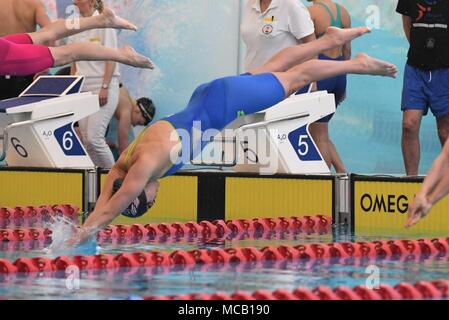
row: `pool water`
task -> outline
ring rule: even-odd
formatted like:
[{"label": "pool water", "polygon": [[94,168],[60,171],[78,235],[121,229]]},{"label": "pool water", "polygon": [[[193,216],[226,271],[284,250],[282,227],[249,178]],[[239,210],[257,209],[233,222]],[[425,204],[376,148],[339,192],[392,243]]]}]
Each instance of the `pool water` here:
[{"label": "pool water", "polygon": [[[402,260],[383,260],[351,259],[330,261],[326,260],[294,261],[217,265],[160,267],[154,268],[130,268],[118,270],[89,270],[80,274],[79,289],[73,290],[64,273],[20,274],[0,275],[0,298],[11,299],[126,299],[130,297],[143,296],[177,295],[193,293],[209,293],[224,292],[229,294],[239,290],[251,292],[262,289],[270,291],[281,289],[293,290],[300,287],[312,288],[323,285],[333,288],[342,285],[350,287],[366,284],[371,274],[367,268],[378,268],[381,283],[394,285],[404,281],[414,283],[420,280],[449,279],[449,263],[447,257],[422,259],[418,257],[411,256]],[[112,241],[100,244],[92,243],[71,252],[54,252],[49,256],[104,253],[115,254],[124,252],[147,251],[156,250],[170,252],[179,249],[189,250],[209,248],[252,247],[261,248],[269,246],[291,245],[353,240],[358,241],[378,240],[380,237],[366,236],[354,236],[336,229],[331,234],[309,234],[289,232],[274,232],[257,238],[253,236],[242,234],[238,237],[230,237],[218,239],[160,239],[134,243],[130,241]],[[22,243],[14,242],[0,244],[0,258],[16,259],[20,257],[48,256],[47,249],[51,245],[51,241]],[[426,238],[442,234],[425,234]],[[424,236],[417,234],[414,238]],[[390,239],[398,239],[391,235]]]}]

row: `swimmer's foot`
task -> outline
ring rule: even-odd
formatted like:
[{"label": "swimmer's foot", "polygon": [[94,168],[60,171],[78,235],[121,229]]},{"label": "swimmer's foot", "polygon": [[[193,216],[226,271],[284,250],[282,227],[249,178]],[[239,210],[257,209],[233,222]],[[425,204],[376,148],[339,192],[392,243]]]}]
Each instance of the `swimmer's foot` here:
[{"label": "swimmer's foot", "polygon": [[366,34],[371,32],[371,29],[367,27],[359,27],[346,29],[342,29],[335,27],[329,27],[324,37],[322,38],[328,39],[332,41],[333,47],[338,47],[343,45],[353,40]]},{"label": "swimmer's foot", "polygon": [[388,77],[395,78],[398,71],[396,65],[381,60],[375,59],[365,54],[359,54],[352,60],[361,66],[361,70],[360,74],[364,74],[384,76]]},{"label": "swimmer's foot", "polygon": [[154,64],[151,60],[151,59],[142,55],[141,55],[135,51],[132,47],[128,46],[125,46],[121,48],[120,47],[119,51],[122,57],[122,63],[136,67],[150,69],[154,69]]},{"label": "swimmer's foot", "polygon": [[103,21],[105,27],[109,28],[120,29],[124,29],[137,31],[137,26],[136,26],[127,20],[116,15],[113,10],[109,8],[105,8],[100,16]]}]

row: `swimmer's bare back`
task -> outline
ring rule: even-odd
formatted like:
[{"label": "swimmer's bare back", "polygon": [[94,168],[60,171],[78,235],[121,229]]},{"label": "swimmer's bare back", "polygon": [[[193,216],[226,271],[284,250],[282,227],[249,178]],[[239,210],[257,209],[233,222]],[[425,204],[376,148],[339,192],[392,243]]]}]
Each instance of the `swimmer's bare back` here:
[{"label": "swimmer's bare back", "polygon": [[130,157],[126,161],[126,156],[131,145],[122,153],[115,166],[120,171],[126,174],[130,169],[138,163],[142,163],[153,168],[153,173],[150,180],[154,181],[164,176],[164,174],[173,166],[173,161],[177,161],[177,155],[179,154],[181,146],[178,135],[172,125],[165,121],[158,121],[146,129],[142,136],[139,139]]},{"label": "swimmer's bare back", "polygon": [[[308,7],[311,16],[314,23],[316,36],[321,36],[326,33],[327,29],[331,26],[329,13],[324,7],[320,5],[315,4]],[[341,13],[340,18],[341,26],[337,26],[346,29],[351,27],[351,18],[348,12],[342,5],[338,4],[339,9]],[[325,55],[331,58],[336,58],[343,54],[344,46],[343,46],[321,52]],[[331,11],[332,17],[337,18],[337,4],[333,3],[327,3],[327,5]]]},{"label": "swimmer's bare back", "polygon": [[37,23],[36,18],[36,11],[39,4],[37,0],[2,0],[0,3],[0,36],[10,35],[11,34],[28,33],[35,32]]}]

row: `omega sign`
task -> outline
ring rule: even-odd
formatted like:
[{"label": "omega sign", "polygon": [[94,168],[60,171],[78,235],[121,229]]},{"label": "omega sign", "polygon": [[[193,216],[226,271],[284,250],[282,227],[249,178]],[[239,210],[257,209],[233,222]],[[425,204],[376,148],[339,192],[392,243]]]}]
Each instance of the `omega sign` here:
[{"label": "omega sign", "polygon": [[367,213],[374,212],[378,212],[397,213],[405,214],[408,209],[408,205],[409,201],[407,196],[403,195],[396,195],[392,194],[384,195],[383,194],[379,195],[378,194],[374,195],[368,194],[367,193],[362,196],[360,201],[360,205],[363,211]]}]

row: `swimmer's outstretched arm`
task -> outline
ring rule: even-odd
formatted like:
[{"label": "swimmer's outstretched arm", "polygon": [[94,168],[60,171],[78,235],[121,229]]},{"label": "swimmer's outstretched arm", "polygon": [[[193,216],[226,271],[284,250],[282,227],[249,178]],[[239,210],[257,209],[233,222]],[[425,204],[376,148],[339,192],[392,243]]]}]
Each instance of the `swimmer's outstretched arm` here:
[{"label": "swimmer's outstretched arm", "polygon": [[[147,131],[149,139],[145,141],[145,145],[141,150],[142,152],[135,151],[129,166],[128,172],[126,173],[119,169],[123,167],[123,162],[126,158],[123,154],[115,165],[111,170],[106,178],[104,186],[95,208],[82,227],[77,238],[68,241],[68,245],[83,243],[100,230],[109,225],[115,218],[128,209],[129,205],[135,201],[141,194],[143,190],[156,198],[157,190],[157,179],[161,178],[175,162],[180,151],[181,145],[178,139],[166,134],[168,126],[161,122],[156,122]],[[124,179],[122,184],[116,192],[113,192],[113,186],[116,179]]]},{"label": "swimmer's outstretched arm", "polygon": [[80,236],[80,242],[84,242],[89,237],[93,235],[100,230],[107,226],[129,206],[140,194],[152,178],[154,170],[151,162],[142,158],[132,165],[125,177],[122,185],[116,193],[112,195],[113,182],[118,178],[124,178],[115,169],[111,170],[107,177],[100,197],[94,210],[89,216],[82,228],[82,232]]},{"label": "swimmer's outstretched arm", "polygon": [[409,207],[408,214],[408,219],[405,227],[410,227],[418,223],[423,218],[427,216],[433,206],[440,200],[449,193],[449,143],[446,143],[441,153],[434,162],[421,188],[412,202]]}]

